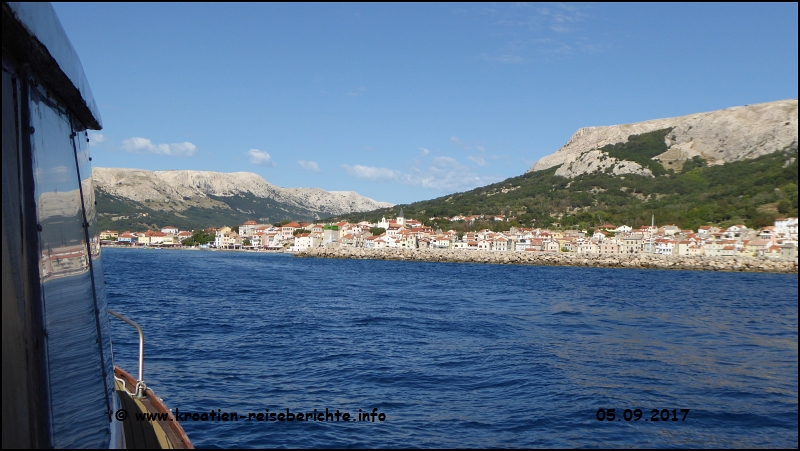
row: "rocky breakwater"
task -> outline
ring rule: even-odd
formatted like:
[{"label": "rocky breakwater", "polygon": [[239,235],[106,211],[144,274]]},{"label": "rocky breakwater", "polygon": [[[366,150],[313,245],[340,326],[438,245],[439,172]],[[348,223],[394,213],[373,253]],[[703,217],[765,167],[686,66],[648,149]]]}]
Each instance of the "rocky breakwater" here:
[{"label": "rocky breakwater", "polygon": [[568,253],[526,252],[461,251],[447,250],[415,250],[399,248],[387,249],[341,248],[314,248],[300,251],[294,256],[325,258],[398,260],[413,261],[540,265],[547,266],[569,266],[619,268],[694,270],[790,273],[798,274],[798,260],[789,261],[765,258],[741,257],[667,256],[642,254],[634,255],[587,255]]}]

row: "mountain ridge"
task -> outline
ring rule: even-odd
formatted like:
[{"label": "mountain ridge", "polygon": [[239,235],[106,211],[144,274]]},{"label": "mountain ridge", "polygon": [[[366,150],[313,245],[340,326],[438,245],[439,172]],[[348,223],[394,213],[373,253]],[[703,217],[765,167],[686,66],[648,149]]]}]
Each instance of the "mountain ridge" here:
[{"label": "mountain ridge", "polygon": [[[268,182],[258,175],[250,172],[225,173],[210,171],[177,170],[169,171],[151,171],[140,169],[94,167],[93,178],[98,197],[98,213],[102,226],[109,227],[144,225],[151,227],[164,226],[159,222],[170,222],[169,217],[176,217],[174,221],[189,226],[212,226],[226,218],[235,221],[246,218],[267,222],[287,219],[298,220],[316,220],[336,215],[369,211],[392,206],[389,202],[379,202],[352,191],[327,191],[317,188],[282,188]],[[202,224],[207,220],[214,224]]]},{"label": "mountain ridge", "polygon": [[[541,159],[524,174],[471,190],[424,201],[401,205],[407,217],[429,222],[443,229],[454,228],[465,230],[474,226],[447,219],[460,215],[504,215],[525,226],[559,226],[590,228],[606,222],[621,223],[636,226],[649,224],[654,216],[660,223],[670,223],[693,229],[704,224],[745,224],[753,228],[771,225],[780,216],[796,216],[798,209],[798,100],[789,99],[677,117],[614,126],[581,128],[556,152]],[[369,218],[391,215],[398,206],[369,212]],[[509,227],[488,219],[473,227]],[[356,219],[351,215],[341,219]]]},{"label": "mountain ridge", "polygon": [[627,142],[630,137],[664,129],[672,129],[663,137],[667,150],[651,159],[661,162],[665,168],[680,171],[684,163],[698,156],[711,166],[754,158],[797,145],[798,125],[798,99],[788,99],[771,102],[732,107],[713,111],[618,125],[579,128],[559,150],[538,160],[526,173],[541,171],[560,165],[555,174],[569,178],[598,171],[607,171],[615,175],[630,174],[653,176],[651,171],[637,163],[611,158],[602,151],[603,147]]}]

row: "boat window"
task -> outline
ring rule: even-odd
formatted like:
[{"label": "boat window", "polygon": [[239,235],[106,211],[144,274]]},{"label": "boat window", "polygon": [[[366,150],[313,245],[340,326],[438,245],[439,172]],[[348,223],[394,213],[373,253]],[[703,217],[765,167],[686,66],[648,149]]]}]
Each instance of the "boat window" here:
[{"label": "boat window", "polygon": [[[97,224],[97,212],[93,182],[88,135],[83,125],[73,119],[73,141],[78,169],[78,176],[80,180],[90,259],[90,267],[95,290],[96,310],[105,313],[108,309],[101,255],[100,234]],[[110,319],[108,315],[100,314],[98,320],[98,325],[102,339],[102,349],[106,350],[104,357],[106,376],[106,387],[109,397],[116,399],[114,392],[113,369],[113,359],[111,355],[111,340]]]},{"label": "boat window", "polygon": [[89,261],[81,187],[73,144],[73,129],[69,113],[40,85],[30,84],[30,133],[39,239],[40,261],[39,266],[47,345],[53,446],[57,448],[68,447],[108,447],[108,429],[111,398],[107,368],[110,356],[103,352]]}]

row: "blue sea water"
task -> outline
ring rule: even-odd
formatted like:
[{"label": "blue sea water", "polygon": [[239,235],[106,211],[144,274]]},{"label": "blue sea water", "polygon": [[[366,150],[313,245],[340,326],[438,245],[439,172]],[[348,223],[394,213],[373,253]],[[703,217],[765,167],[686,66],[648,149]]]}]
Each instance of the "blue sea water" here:
[{"label": "blue sea water", "polygon": [[[181,421],[195,447],[798,447],[798,275],[349,260],[303,259],[278,254],[103,249],[109,306],[139,322],[145,330],[145,381],[175,411],[257,413],[346,411],[357,419],[360,411],[385,413],[385,421],[277,421]],[[115,362],[134,374],[137,367],[137,335],[131,327],[112,321]],[[613,409],[621,419],[626,409],[642,409],[641,420],[598,421],[597,409]],[[668,409],[669,421],[653,421],[652,409]],[[680,409],[690,409],[684,421]]]}]

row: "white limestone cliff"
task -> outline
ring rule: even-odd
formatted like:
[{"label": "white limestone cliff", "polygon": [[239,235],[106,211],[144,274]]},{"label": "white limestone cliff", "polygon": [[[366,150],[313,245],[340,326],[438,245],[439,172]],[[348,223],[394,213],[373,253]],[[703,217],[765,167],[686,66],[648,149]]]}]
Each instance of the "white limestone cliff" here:
[{"label": "white limestone cliff", "polygon": [[555,175],[569,178],[573,178],[578,175],[597,171],[604,172],[610,168],[609,172],[614,175],[633,174],[649,176],[653,176],[652,171],[643,167],[636,162],[620,160],[608,156],[605,153],[598,150],[592,150],[578,155],[577,158],[568,161],[556,170]]},{"label": "white limestone cliff", "polygon": [[336,191],[330,192],[314,188],[282,188],[269,183],[257,174],[245,172],[227,173],[204,171],[177,170],[171,171],[150,171],[138,169],[106,168],[95,167],[92,172],[95,186],[109,194],[139,202],[152,201],[162,205],[169,205],[169,209],[179,211],[193,205],[214,205],[215,201],[209,199],[207,195],[220,196],[232,196],[238,194],[250,193],[259,198],[269,198],[278,202],[311,210],[335,215],[372,210],[394,205],[386,202],[379,202],[350,191],[342,192]]},{"label": "white limestone cliff", "polygon": [[555,174],[570,177],[594,171],[599,167],[605,168],[613,165],[612,173],[639,173],[646,176],[650,171],[632,162],[616,162],[600,158],[605,154],[596,150],[606,145],[627,142],[629,136],[672,127],[672,132],[667,135],[665,142],[668,150],[655,158],[663,162],[677,162],[679,167],[686,160],[699,156],[712,165],[753,158],[798,145],[798,99],[779,101],[735,107],[709,112],[621,125],[580,128],[560,150],[537,161],[528,172],[538,171],[561,165]]}]

